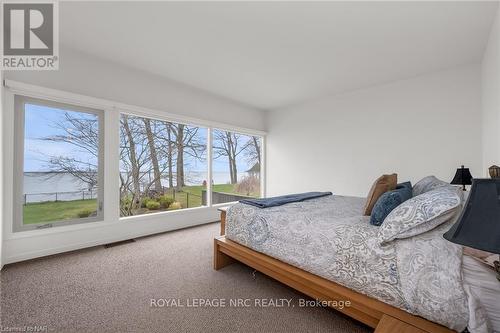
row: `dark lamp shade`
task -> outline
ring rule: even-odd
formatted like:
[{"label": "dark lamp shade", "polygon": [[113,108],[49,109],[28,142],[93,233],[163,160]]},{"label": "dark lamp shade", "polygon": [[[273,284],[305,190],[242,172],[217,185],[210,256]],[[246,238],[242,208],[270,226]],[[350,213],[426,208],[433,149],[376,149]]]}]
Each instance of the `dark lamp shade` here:
[{"label": "dark lamp shade", "polygon": [[500,255],[500,179],[473,179],[472,186],[468,199],[462,212],[459,218],[449,231],[444,234],[444,238],[452,242],[473,248],[495,253]]},{"label": "dark lamp shade", "polygon": [[456,173],[452,181],[451,180],[451,184],[458,185],[471,185],[472,183],[472,176],[469,169],[462,166],[462,167],[457,169]]}]

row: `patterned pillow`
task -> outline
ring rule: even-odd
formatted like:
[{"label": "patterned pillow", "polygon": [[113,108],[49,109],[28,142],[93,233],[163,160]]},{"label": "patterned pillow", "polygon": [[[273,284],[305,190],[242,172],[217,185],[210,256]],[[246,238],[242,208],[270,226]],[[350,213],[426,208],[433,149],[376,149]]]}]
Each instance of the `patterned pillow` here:
[{"label": "patterned pillow", "polygon": [[450,186],[450,184],[441,180],[440,180],[434,176],[427,176],[422,179],[416,183],[413,187],[413,197],[415,197],[419,195],[432,190],[439,187],[444,186]]},{"label": "patterned pillow", "polygon": [[380,196],[372,210],[370,220],[370,224],[380,226],[384,220],[389,214],[393,210],[401,204],[412,197],[411,183],[410,186],[411,187],[398,185],[396,190],[386,192]]},{"label": "patterned pillow", "polygon": [[407,238],[429,231],[443,223],[458,217],[462,206],[462,192],[460,188],[449,186],[442,186],[412,198],[404,202],[396,208],[387,216],[379,230],[377,236],[380,244],[399,238]]}]

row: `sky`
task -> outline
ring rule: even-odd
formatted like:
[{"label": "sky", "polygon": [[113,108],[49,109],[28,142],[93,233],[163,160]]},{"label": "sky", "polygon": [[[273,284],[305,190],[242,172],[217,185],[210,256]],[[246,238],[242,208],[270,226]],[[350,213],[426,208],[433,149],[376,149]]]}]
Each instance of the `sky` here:
[{"label": "sky", "polygon": [[[25,108],[24,155],[24,172],[41,171],[47,171],[52,170],[48,161],[51,157],[63,156],[68,157],[73,157],[96,165],[96,160],[91,154],[68,143],[46,141],[42,139],[56,135],[63,135],[64,131],[55,127],[55,124],[64,120],[65,110],[58,109],[39,105],[27,104]],[[97,116],[90,114],[80,112],[79,115],[86,118],[96,118]]]},{"label": "sky", "polygon": [[[97,164],[95,159],[91,154],[80,148],[68,143],[55,142],[43,140],[43,139],[51,136],[64,134],[64,130],[56,128],[55,124],[63,121],[66,111],[61,109],[31,104],[26,104],[25,111],[25,132],[24,155],[24,172],[45,171],[49,171],[51,168],[49,163],[50,157],[73,157],[93,164]],[[199,161],[187,155],[185,157],[185,172],[193,171],[202,172],[206,172],[207,168],[206,161]],[[213,172],[219,174],[219,180],[222,174],[229,173],[228,161],[226,155],[213,160]],[[248,162],[242,152],[237,160],[238,173],[242,173],[253,166]],[[202,141],[206,142],[207,132],[207,128],[200,128],[197,134]],[[79,112],[79,117],[96,118],[97,116],[92,114]],[[229,181],[229,175],[227,175],[227,181]]]}]

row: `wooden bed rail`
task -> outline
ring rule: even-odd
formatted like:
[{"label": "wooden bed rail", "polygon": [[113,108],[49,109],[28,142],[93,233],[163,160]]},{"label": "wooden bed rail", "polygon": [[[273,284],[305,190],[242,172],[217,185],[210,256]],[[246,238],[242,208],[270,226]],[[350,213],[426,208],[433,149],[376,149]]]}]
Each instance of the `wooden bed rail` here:
[{"label": "wooden bed rail", "polygon": [[214,269],[218,270],[236,261],[243,263],[287,285],[312,298],[324,301],[350,301],[351,306],[342,308],[332,307],[335,309],[375,329],[376,333],[396,332],[401,333],[450,333],[454,331],[435,323],[414,315],[390,305],[352,290],[348,288],[258,252],[225,238],[222,236],[214,239]]}]

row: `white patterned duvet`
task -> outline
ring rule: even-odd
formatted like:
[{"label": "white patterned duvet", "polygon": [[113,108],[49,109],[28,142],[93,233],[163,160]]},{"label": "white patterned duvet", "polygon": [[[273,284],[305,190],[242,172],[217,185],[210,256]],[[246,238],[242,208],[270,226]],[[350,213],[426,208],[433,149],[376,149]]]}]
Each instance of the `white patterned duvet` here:
[{"label": "white patterned duvet", "polygon": [[[442,234],[451,227],[450,223],[445,223],[431,231],[406,239],[399,239],[380,246],[377,240],[378,227],[369,224],[369,217],[362,215],[362,209],[365,199],[335,195],[276,207],[262,209],[239,203],[228,209],[226,217],[226,237],[238,243],[312,273],[407,311],[461,332],[468,325],[469,311],[468,300],[462,284],[461,273],[462,248],[443,239]],[[473,322],[471,327],[477,326]]]}]

